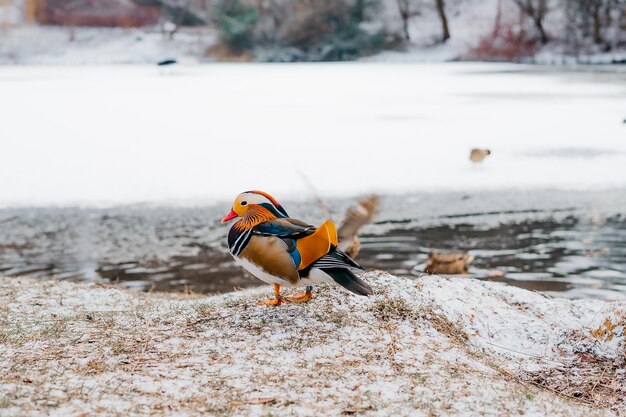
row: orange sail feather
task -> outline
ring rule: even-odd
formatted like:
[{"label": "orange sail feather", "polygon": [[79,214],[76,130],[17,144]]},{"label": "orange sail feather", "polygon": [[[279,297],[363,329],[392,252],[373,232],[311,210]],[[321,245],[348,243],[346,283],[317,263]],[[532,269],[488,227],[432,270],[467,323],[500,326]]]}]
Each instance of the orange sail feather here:
[{"label": "orange sail feather", "polygon": [[298,270],[302,270],[306,268],[330,251],[331,245],[336,247],[338,244],[337,232],[334,224],[331,220],[327,220],[312,234],[297,240],[296,246],[301,256],[301,261]]}]

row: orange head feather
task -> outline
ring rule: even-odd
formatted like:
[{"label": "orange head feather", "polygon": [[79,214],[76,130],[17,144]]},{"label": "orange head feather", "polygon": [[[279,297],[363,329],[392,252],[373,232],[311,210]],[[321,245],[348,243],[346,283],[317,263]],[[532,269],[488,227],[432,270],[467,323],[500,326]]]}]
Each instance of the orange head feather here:
[{"label": "orange head feather", "polygon": [[253,190],[255,191],[247,191],[238,195],[234,202],[231,210],[222,220],[223,223],[238,217],[242,219],[235,225],[241,229],[247,229],[255,226],[260,223],[278,218],[283,218],[288,217],[287,213],[281,205],[270,195],[262,191]]}]

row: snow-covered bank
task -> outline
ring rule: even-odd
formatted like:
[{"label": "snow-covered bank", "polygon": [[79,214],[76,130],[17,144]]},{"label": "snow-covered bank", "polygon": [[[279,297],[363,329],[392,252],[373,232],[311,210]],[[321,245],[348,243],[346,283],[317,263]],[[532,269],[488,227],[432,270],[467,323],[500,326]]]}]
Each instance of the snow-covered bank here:
[{"label": "snow-covered bank", "polygon": [[335,288],[321,287],[312,303],[274,308],[257,307],[254,302],[270,293],[268,287],[208,298],[191,295],[139,294],[106,286],[0,277],[0,368],[7,371],[0,373],[0,415],[109,415],[115,412],[126,415],[197,415],[210,413],[216,415],[458,415],[607,416],[624,411],[624,319],[626,304],[554,299],[498,284],[458,279],[448,280],[433,276],[411,281],[372,271],[364,277],[375,288],[376,296],[360,299]]},{"label": "snow-covered bank", "polygon": [[[393,51],[385,51],[369,57],[362,58],[362,61],[369,62],[410,63],[421,63],[455,61],[477,61],[466,56],[470,47],[461,40],[456,40],[443,44],[432,45],[427,47],[412,45],[405,50]],[[617,50],[605,53],[583,54],[576,56],[568,55],[556,48],[546,47],[533,56],[517,59],[520,63],[571,67],[579,65],[599,65],[622,64],[626,63],[626,50]],[[504,61],[495,58],[491,61]]]},{"label": "snow-covered bank", "polygon": [[[218,44],[218,36],[215,30],[207,28],[196,29],[184,28],[171,39],[156,27],[143,29],[66,27],[24,25],[15,27],[0,36],[0,65],[104,65],[127,64],[153,64],[166,58],[174,58],[183,63],[215,62],[215,57],[207,55],[210,48]],[[432,43],[433,29],[424,33],[416,33],[412,42],[402,49],[383,51],[374,55],[361,58],[363,62],[433,62],[442,63],[447,61],[472,60],[471,53],[485,34],[485,29],[468,24],[456,31],[457,35],[444,44]],[[533,56],[517,59],[522,62],[549,65],[606,64],[626,62],[626,50],[618,49],[609,52],[583,53],[577,56],[566,55],[558,46],[547,45]],[[475,24],[485,19],[478,19]]]},{"label": "snow-covered bank", "polygon": [[25,65],[94,65],[127,64],[155,64],[163,59],[172,58],[185,63],[197,63],[205,59],[206,49],[216,42],[216,34],[208,30],[182,30],[172,40],[156,28],[152,29],[94,28],[76,28],[29,26],[19,26],[1,35],[0,46],[0,65],[14,64]]}]

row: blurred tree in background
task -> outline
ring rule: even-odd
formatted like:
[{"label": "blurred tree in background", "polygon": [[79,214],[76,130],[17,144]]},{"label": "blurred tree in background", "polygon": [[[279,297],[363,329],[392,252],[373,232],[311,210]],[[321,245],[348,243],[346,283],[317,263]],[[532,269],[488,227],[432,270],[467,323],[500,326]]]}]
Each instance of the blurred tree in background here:
[{"label": "blurred tree in background", "polygon": [[[548,51],[556,51],[578,58],[582,56],[600,53],[626,47],[626,0],[499,0],[495,24],[492,33],[484,38],[477,47],[473,49],[469,56],[474,59],[513,61],[532,57],[544,48]],[[511,18],[510,12],[505,5],[513,2],[520,14],[518,19]],[[508,11],[508,20],[502,16]]]},{"label": "blurred tree in background", "polygon": [[[410,22],[413,17],[420,16],[422,8],[429,4],[422,1],[412,0],[395,0],[400,18],[402,23],[402,33],[405,40],[410,42],[411,38],[409,30]],[[434,0],[434,4],[439,19],[441,23],[441,27],[442,35],[439,41],[444,42],[451,38],[446,8],[445,0]]]},{"label": "blurred tree in background", "polygon": [[551,8],[550,0],[513,0],[515,4],[519,7],[524,14],[531,19],[539,34],[540,42],[544,44],[548,43],[549,39],[548,35],[544,27],[544,20]]},{"label": "blurred tree in background", "polygon": [[577,54],[584,50],[591,50],[590,46],[594,46],[602,51],[608,51],[626,43],[624,32],[626,28],[626,0],[566,0],[564,4],[567,24],[566,29],[566,39],[571,53]]},{"label": "blurred tree in background", "polygon": [[445,4],[444,0],[436,0],[436,7],[441,21],[442,29],[442,42],[444,42],[451,37],[446,12]]},{"label": "blurred tree in background", "polygon": [[385,37],[382,31],[370,32],[360,26],[370,18],[378,6],[378,0],[358,0],[352,1],[330,0],[314,0],[293,2],[266,1],[257,3],[256,7],[243,4],[242,0],[221,0],[215,7],[214,19],[217,25],[221,38],[234,53],[241,53],[246,50],[254,49],[265,61],[317,61],[321,60],[329,61],[353,59],[363,55],[378,52],[385,44]]},{"label": "blurred tree in background", "polygon": [[215,21],[218,27],[222,41],[228,45],[234,53],[240,54],[245,51],[251,49],[255,46],[256,42],[254,31],[259,19],[259,16],[256,8],[244,5],[238,0],[224,0],[215,6]]},{"label": "blurred tree in background", "polygon": [[412,3],[411,0],[396,0],[397,5],[400,18],[402,22],[402,30],[404,38],[407,42],[411,40],[409,29],[409,21],[413,15],[417,15],[418,13],[416,9],[412,7]]},{"label": "blurred tree in background", "polygon": [[[67,27],[73,40],[74,28],[82,26],[113,27],[153,27],[159,25],[170,39],[183,28],[194,33],[218,33],[218,44],[214,44],[214,37],[210,35],[207,54],[215,59],[234,59],[268,61],[328,61],[353,59],[383,50],[407,47],[428,47],[453,39],[458,47],[459,39],[469,47],[460,59],[500,60],[511,61],[531,59],[541,51],[578,57],[618,50],[626,49],[626,0],[274,0],[0,0],[0,23],[5,34],[15,24],[18,4],[26,22]],[[466,39],[467,33],[482,32],[471,39]]]}]

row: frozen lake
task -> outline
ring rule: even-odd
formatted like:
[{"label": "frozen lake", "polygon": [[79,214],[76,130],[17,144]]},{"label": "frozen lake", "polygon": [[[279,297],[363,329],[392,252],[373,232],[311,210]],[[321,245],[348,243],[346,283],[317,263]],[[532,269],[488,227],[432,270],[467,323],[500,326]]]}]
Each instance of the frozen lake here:
[{"label": "frozen lake", "polygon": [[[573,71],[500,64],[392,64],[346,63],[286,65],[226,64],[180,67],[165,71],[149,66],[60,67],[0,67],[0,139],[3,152],[0,167],[0,205],[82,204],[91,205],[143,202],[211,203],[217,199],[230,199],[241,190],[259,188],[284,197],[311,196],[299,172],[305,174],[325,196],[345,196],[364,192],[447,191],[514,188],[558,188],[579,189],[623,187],[626,181],[626,71],[617,67]],[[472,147],[489,147],[494,153],[480,168],[470,166],[467,155]]]},{"label": "frozen lake", "polygon": [[[494,268],[505,273],[498,280],[531,289],[573,297],[626,298],[626,110],[626,69],[614,66],[569,70],[502,64],[339,64],[180,66],[166,72],[150,66],[72,67],[0,67],[0,273],[84,280],[120,280],[130,287],[218,292],[259,284],[234,265],[224,245],[227,228],[218,223],[236,193],[246,189],[263,188],[285,202],[291,214],[313,222],[322,220],[322,212],[310,202],[312,191],[305,176],[327,201],[337,218],[358,193],[382,193],[383,209],[377,223],[366,227],[361,261],[365,267],[385,269],[408,277],[420,271],[430,249],[469,251],[476,258],[469,272],[485,279]],[[467,157],[472,147],[489,147],[493,153],[481,166],[472,166]]]}]

